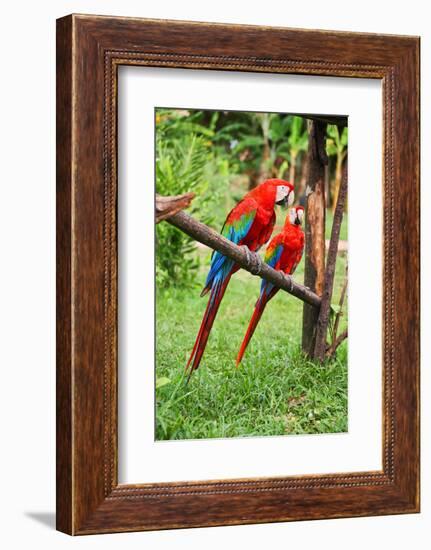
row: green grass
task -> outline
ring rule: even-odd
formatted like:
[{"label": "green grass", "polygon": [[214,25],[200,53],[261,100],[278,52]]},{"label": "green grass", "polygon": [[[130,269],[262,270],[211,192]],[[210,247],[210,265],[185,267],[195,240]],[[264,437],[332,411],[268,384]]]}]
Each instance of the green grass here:
[{"label": "green grass", "polygon": [[[218,313],[199,369],[192,375],[189,384],[185,384],[184,368],[200,325],[207,298],[200,298],[199,294],[206,275],[209,253],[204,249],[205,264],[196,277],[196,288],[188,289],[172,288],[157,292],[156,339],[156,376],[159,383],[156,392],[156,439],[190,439],[293,434],[307,434],[345,432],[347,428],[347,343],[341,345],[336,357],[321,366],[306,359],[300,350],[302,313],[302,302],[282,291],[269,303],[239,368],[235,369],[235,359],[259,292],[260,279],[241,270],[232,278]],[[337,265],[334,298],[337,303],[343,282],[346,258],[340,255]],[[303,281],[303,260],[294,276],[299,283]],[[346,324],[347,313],[343,319],[341,331]]]}]

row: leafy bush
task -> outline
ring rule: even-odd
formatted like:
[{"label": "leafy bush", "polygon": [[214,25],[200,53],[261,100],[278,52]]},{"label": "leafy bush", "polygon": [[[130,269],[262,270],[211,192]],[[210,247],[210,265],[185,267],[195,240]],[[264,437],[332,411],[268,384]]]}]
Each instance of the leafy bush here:
[{"label": "leafy bush", "polygon": [[[192,204],[191,213],[204,223],[209,224],[213,223],[212,205],[222,190],[227,188],[228,169],[224,160],[218,157],[217,150],[210,138],[214,135],[213,131],[199,123],[199,113],[189,114],[188,111],[158,110],[156,117],[157,128],[156,139],[156,185],[157,193],[168,196],[181,194],[187,192],[194,192],[196,196]],[[199,265],[199,258],[196,252],[196,243],[184,233],[167,223],[161,223],[156,226],[156,283],[158,287],[181,286],[189,286],[194,283],[196,271]]]}]

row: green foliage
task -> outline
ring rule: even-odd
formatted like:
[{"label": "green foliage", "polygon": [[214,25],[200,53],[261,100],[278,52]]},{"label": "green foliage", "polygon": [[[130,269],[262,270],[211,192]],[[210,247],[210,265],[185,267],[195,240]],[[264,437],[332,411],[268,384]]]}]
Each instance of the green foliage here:
[{"label": "green foliage", "polygon": [[[220,191],[223,187],[220,183],[227,179],[228,170],[224,159],[219,159],[210,139],[214,135],[214,131],[199,123],[199,118],[193,113],[190,117],[188,112],[162,109],[156,115],[157,128],[156,137],[156,188],[158,193],[167,196],[193,191],[196,195],[191,210],[205,224],[213,222],[211,211],[213,201],[219,198]],[[193,284],[196,271],[199,265],[195,242],[184,233],[167,223],[161,223],[156,226],[156,285],[162,287],[167,287],[171,285],[189,286]]]},{"label": "green foliage", "polygon": [[[157,157],[156,162],[157,192],[163,195],[171,195],[180,194],[187,191],[194,191],[200,197],[205,189],[204,175],[206,159],[206,147],[202,138],[195,135],[189,135],[178,141],[157,141]],[[156,285],[165,286],[178,282],[185,284],[189,283],[193,272],[197,267],[197,262],[193,256],[194,244],[191,238],[171,225],[166,223],[156,225]]]},{"label": "green foliage", "polygon": [[300,152],[306,152],[308,145],[308,138],[307,125],[305,121],[302,117],[297,116],[293,116],[288,118],[289,123],[288,142],[289,149],[291,154],[297,154]]},{"label": "green foliage", "polygon": [[343,128],[340,134],[339,128],[335,125],[328,125],[327,132],[328,137],[326,147],[329,158],[329,169],[333,174],[329,187],[327,204],[331,206],[331,210],[334,212],[338,196],[342,178],[342,168],[347,154],[348,134],[347,128]]},{"label": "green foliage", "polygon": [[328,137],[326,147],[327,154],[330,156],[336,156],[342,154],[347,147],[348,141],[348,128],[344,127],[340,136],[339,128],[335,125],[328,125],[327,130],[327,135]]},{"label": "green foliage", "polygon": [[[232,150],[232,154],[238,156],[239,162],[239,169],[246,173],[257,172],[263,168],[271,177],[285,177],[285,174],[291,163],[295,163],[299,153],[307,150],[308,140],[305,121],[302,117],[272,113],[241,113],[242,123],[237,125],[233,128],[235,135],[230,136],[235,144]],[[265,143],[269,152],[268,158],[264,158]]]},{"label": "green foliage", "polygon": [[159,377],[161,378],[156,378],[156,390],[166,385],[171,383],[171,381],[169,378],[165,377]]}]

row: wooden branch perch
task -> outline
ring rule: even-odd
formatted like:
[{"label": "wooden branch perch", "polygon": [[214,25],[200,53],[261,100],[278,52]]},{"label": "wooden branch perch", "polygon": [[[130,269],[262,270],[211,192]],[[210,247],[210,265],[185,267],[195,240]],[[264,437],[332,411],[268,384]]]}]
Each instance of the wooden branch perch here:
[{"label": "wooden branch perch", "polygon": [[331,297],[332,297],[339,238],[345,203],[347,195],[347,159],[343,171],[343,179],[339,193],[333,221],[330,243],[327,257],[324,287],[317,325],[315,346],[314,353],[314,358],[321,361],[324,359],[326,350],[326,340],[330,309]]},{"label": "wooden branch perch", "polygon": [[[168,214],[164,219],[190,236],[194,239],[223,254],[233,260],[244,269],[254,275],[258,275],[281,289],[307,303],[317,308],[320,307],[321,300],[314,292],[302,285],[294,281],[291,277],[273,269],[262,261],[260,265],[255,261],[255,257],[243,248],[238,246],[215,231],[207,226],[196,220],[184,212],[180,211],[172,215]],[[156,212],[160,207],[159,202],[162,197],[156,196]]]},{"label": "wooden branch perch", "polygon": [[175,196],[166,196],[156,195],[156,223],[157,223],[188,207],[195,196],[195,193],[186,193],[186,194]]}]

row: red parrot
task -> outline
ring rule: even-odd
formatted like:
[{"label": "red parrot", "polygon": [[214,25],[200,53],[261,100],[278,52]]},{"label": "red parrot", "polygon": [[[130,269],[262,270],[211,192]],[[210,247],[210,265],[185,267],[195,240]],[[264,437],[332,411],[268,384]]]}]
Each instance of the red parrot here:
[{"label": "red parrot", "polygon": [[[272,233],[276,218],[274,210],[275,204],[290,205],[294,202],[294,188],[292,184],[280,179],[269,179],[259,185],[248,193],[244,197],[231,211],[228,215],[222,229],[221,234],[239,246],[246,246],[250,251],[255,252],[268,241]],[[222,254],[214,251],[212,256],[210,269],[201,296],[211,292],[203,319],[191,354],[186,366],[186,371],[190,368],[189,378],[194,370],[198,368],[216,315],[227,286],[231,277],[239,268],[235,262]]]},{"label": "red parrot", "polygon": [[[292,209],[286,219],[282,232],[273,237],[268,245],[265,255],[265,262],[275,269],[290,275],[294,272],[302,257],[304,246],[304,234],[301,226],[304,209],[302,206],[298,206]],[[238,354],[236,361],[236,367],[240,364],[248,344],[251,339],[268,301],[272,299],[280,289],[262,278],[260,294],[258,299],[246,333]]]}]

